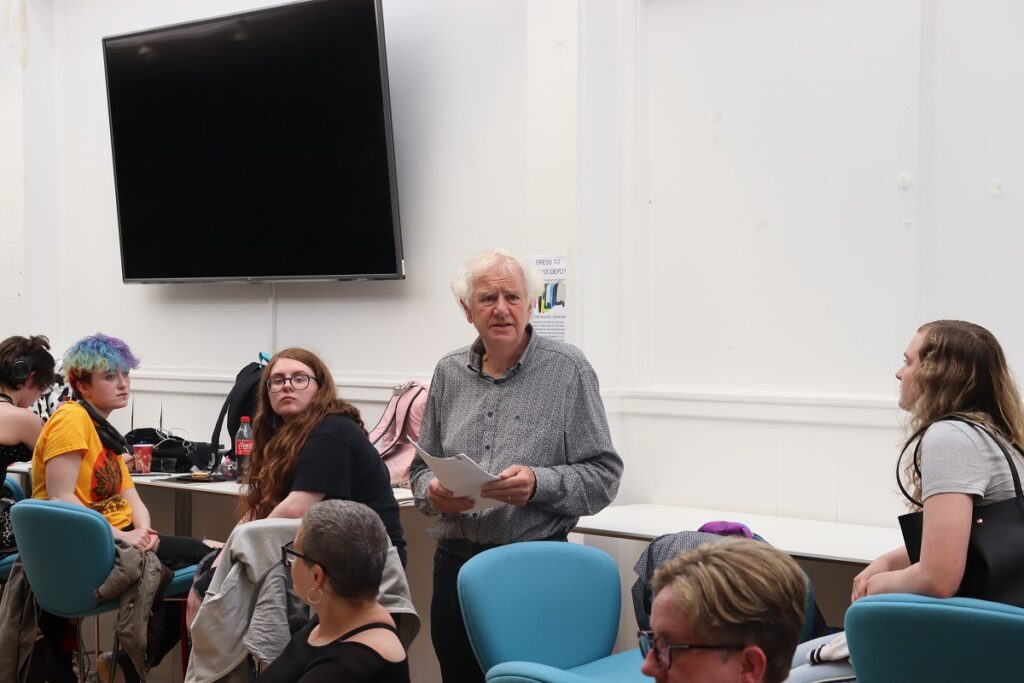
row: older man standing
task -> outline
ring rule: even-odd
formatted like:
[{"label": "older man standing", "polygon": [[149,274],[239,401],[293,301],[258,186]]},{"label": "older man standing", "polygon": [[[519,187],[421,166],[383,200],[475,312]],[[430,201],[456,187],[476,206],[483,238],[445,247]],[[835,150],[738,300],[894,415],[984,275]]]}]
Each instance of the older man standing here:
[{"label": "older man standing", "polygon": [[595,373],[582,353],[574,346],[535,335],[529,323],[533,303],[543,286],[539,273],[512,253],[498,249],[472,256],[451,286],[466,316],[480,335],[472,345],[453,351],[439,361],[432,380],[420,434],[420,443],[429,454],[447,458],[462,452],[500,479],[484,486],[481,495],[507,504],[479,512],[469,512],[475,501],[455,495],[440,484],[420,457],[411,464],[411,487],[421,512],[443,515],[430,531],[438,540],[434,566],[434,590],[431,609],[432,639],[445,683],[484,681],[468,640],[458,600],[456,582],[459,569],[471,556],[493,547],[521,541],[564,540],[581,515],[594,514],[609,504],[616,494],[624,465],[612,445]]}]

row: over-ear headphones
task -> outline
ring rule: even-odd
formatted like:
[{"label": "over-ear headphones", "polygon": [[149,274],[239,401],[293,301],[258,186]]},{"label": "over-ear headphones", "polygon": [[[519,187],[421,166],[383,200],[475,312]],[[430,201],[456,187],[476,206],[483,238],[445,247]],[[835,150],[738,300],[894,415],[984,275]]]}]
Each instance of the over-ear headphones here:
[{"label": "over-ear headphones", "polygon": [[11,376],[15,381],[20,382],[26,381],[33,369],[34,365],[34,359],[31,355],[17,357],[11,366],[10,371]]}]

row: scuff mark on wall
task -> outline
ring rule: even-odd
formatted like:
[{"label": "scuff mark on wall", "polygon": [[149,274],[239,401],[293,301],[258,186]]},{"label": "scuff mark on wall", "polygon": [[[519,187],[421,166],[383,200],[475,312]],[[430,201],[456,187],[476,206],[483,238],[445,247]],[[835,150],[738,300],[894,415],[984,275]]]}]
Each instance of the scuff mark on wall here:
[{"label": "scuff mark on wall", "polygon": [[27,65],[29,38],[28,33],[28,25],[25,4],[26,0],[2,0],[3,4],[2,25],[0,25],[12,49],[15,53],[23,71]]}]

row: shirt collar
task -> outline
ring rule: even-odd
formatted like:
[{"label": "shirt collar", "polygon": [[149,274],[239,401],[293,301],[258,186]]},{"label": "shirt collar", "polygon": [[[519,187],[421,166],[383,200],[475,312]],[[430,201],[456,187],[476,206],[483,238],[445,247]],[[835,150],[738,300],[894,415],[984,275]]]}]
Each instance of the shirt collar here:
[{"label": "shirt collar", "polygon": [[481,338],[478,336],[470,347],[468,368],[485,379],[489,379],[498,382],[504,381],[508,379],[515,373],[519,371],[527,360],[534,345],[536,336],[533,331],[532,324],[528,323],[524,331],[529,335],[529,340],[527,346],[516,363],[500,378],[491,378],[483,372],[482,364],[485,348]]}]

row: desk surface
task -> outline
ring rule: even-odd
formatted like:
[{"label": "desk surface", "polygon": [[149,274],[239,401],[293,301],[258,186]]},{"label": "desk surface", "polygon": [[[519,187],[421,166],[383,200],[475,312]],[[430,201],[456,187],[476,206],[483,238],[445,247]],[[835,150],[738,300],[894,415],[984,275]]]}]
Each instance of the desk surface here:
[{"label": "desk surface", "polygon": [[[133,475],[133,480],[137,487],[148,487],[172,489],[176,491],[187,492],[205,493],[235,496],[239,494],[240,484],[236,481],[190,483],[176,480],[173,478],[181,475],[160,473],[147,475]],[[413,497],[410,490],[405,488],[394,488],[393,492],[400,507],[413,506]],[[26,475],[30,473],[31,462],[15,463],[8,467],[7,471],[12,473]]]},{"label": "desk surface", "polygon": [[608,507],[596,515],[581,518],[575,529],[577,533],[641,540],[649,540],[657,536],[682,530],[695,530],[708,521],[721,520],[737,521],[743,523],[774,546],[796,557],[862,564],[869,563],[882,554],[902,545],[903,541],[900,530],[893,528],[838,523],[729,511],[701,509],[665,505],[637,504]]}]

